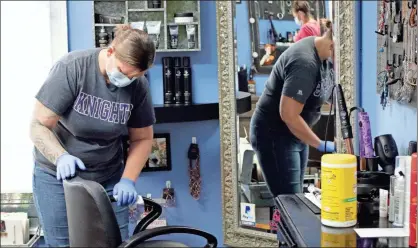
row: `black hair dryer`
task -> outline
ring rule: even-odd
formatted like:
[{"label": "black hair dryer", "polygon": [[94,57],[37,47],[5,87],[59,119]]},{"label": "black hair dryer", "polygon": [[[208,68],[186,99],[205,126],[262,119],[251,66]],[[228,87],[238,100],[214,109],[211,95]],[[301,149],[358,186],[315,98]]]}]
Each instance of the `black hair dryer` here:
[{"label": "black hair dryer", "polygon": [[394,172],[395,166],[396,156],[398,156],[398,149],[395,141],[392,135],[390,134],[386,134],[374,138],[374,149],[376,154],[379,158],[379,163],[383,170],[383,171],[392,175]]}]

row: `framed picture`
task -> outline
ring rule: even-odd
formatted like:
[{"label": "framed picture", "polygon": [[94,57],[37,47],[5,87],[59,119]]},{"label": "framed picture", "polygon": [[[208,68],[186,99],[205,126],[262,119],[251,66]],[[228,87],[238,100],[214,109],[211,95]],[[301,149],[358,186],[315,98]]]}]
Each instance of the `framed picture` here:
[{"label": "framed picture", "polygon": [[[151,153],[148,160],[145,165],[142,171],[144,172],[157,171],[171,171],[171,156],[170,137],[170,133],[164,133],[160,134],[156,133],[154,136],[152,148]],[[124,163],[126,164],[127,159],[129,151],[129,137],[124,135],[123,139]]]},{"label": "framed picture", "polygon": [[151,153],[147,162],[145,166],[142,171],[144,172],[157,171],[171,171],[171,160],[170,133],[164,133],[162,134],[154,134],[153,143]]}]

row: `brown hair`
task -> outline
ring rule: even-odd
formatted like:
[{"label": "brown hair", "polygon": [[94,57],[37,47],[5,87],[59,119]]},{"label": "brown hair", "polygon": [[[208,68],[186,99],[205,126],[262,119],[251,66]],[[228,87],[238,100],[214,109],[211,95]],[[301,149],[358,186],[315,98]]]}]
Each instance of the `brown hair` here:
[{"label": "brown hair", "polygon": [[329,20],[325,18],[321,18],[319,21],[320,27],[321,35],[326,37],[332,40],[333,38],[333,33],[332,22]]},{"label": "brown hair", "polygon": [[146,70],[153,64],[155,55],[155,46],[153,41],[149,37],[147,33],[138,29],[131,28],[130,24],[125,24],[121,25],[117,25],[115,29],[115,37],[111,44],[115,50],[115,57],[124,62],[141,70],[142,71]]},{"label": "brown hair", "polygon": [[310,6],[308,1],[301,1],[295,0],[297,1],[293,1],[292,8],[293,13],[297,13],[299,11],[303,12],[306,15],[311,16],[310,10]]}]

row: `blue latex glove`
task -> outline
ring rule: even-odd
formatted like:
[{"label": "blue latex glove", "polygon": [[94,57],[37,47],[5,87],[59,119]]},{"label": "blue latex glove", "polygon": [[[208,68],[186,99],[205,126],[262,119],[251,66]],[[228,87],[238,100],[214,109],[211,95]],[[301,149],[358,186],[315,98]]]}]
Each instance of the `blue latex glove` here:
[{"label": "blue latex glove", "polygon": [[326,141],[326,142],[321,140],[320,143],[320,144],[317,148],[320,152],[329,153],[335,152],[335,146],[334,142],[328,141]]},{"label": "blue latex glove", "polygon": [[125,178],[121,178],[121,180],[114,186],[113,191],[113,195],[118,197],[117,198],[117,205],[120,206],[124,206],[129,205],[135,202],[136,202],[138,194],[135,188],[135,182],[129,179]]},{"label": "blue latex glove", "polygon": [[86,168],[83,162],[78,158],[67,153],[65,153],[58,158],[56,162],[56,176],[57,180],[63,180],[67,178],[73,177],[75,175],[76,167],[77,166],[80,170],[85,170]]}]

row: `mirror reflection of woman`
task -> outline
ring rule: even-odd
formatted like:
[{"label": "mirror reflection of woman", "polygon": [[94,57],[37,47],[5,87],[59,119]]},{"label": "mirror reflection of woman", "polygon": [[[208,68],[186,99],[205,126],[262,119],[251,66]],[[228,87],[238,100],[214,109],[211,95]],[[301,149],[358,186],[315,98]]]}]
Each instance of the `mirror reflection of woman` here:
[{"label": "mirror reflection of woman", "polygon": [[295,19],[296,24],[300,25],[301,27],[299,32],[295,35],[294,40],[296,42],[306,37],[313,36],[320,36],[321,34],[320,27],[319,23],[315,20],[310,11],[310,6],[308,2],[309,1],[293,1],[292,10],[293,15]]},{"label": "mirror reflection of woman", "polygon": [[330,98],[334,84],[332,64],[330,60],[333,54],[332,24],[329,20],[323,19],[320,21],[322,36],[304,38],[287,49],[279,58],[275,64],[267,82],[263,93],[258,102],[251,120],[250,129],[250,140],[271,193],[275,196],[282,194],[292,194],[302,192],[304,173],[308,160],[308,146],[312,146],[322,152],[335,152],[335,143],[322,141],[311,129],[321,117],[320,107]]}]

